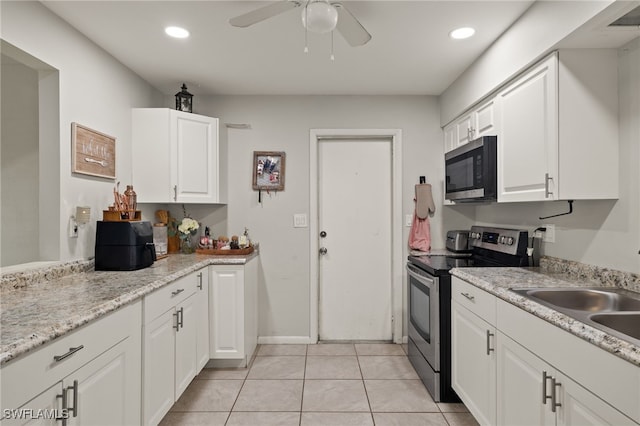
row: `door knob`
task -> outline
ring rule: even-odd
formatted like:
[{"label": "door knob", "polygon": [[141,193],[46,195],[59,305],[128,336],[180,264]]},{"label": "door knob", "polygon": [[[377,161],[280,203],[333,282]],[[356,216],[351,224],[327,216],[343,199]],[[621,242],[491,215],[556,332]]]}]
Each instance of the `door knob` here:
[{"label": "door knob", "polygon": [[327,254],[328,251],[327,248],[323,247],[322,246],[319,250],[320,255],[324,255]]}]

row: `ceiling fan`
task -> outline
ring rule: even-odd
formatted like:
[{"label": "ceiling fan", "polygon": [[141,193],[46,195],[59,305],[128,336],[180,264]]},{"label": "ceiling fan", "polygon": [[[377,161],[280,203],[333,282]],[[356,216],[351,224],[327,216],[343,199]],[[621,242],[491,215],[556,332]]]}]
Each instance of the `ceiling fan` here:
[{"label": "ceiling fan", "polygon": [[302,13],[303,24],[307,31],[322,33],[330,32],[336,29],[352,47],[365,45],[372,37],[362,25],[349,11],[343,4],[326,0],[282,0],[230,19],[230,24],[237,27],[247,27],[290,10],[303,6]]}]

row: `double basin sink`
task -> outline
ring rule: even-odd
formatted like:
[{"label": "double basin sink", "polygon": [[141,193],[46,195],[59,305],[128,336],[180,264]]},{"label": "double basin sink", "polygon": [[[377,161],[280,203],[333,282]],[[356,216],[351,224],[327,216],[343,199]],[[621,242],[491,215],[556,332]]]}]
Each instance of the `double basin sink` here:
[{"label": "double basin sink", "polygon": [[516,293],[556,310],[593,327],[640,346],[640,293],[616,288],[590,288],[571,287],[567,288],[540,288],[510,289]]}]

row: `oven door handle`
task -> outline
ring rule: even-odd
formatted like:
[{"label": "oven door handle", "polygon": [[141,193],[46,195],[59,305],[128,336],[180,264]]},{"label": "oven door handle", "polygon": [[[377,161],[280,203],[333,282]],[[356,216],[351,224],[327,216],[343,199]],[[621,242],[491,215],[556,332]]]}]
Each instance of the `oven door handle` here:
[{"label": "oven door handle", "polygon": [[429,288],[433,288],[435,283],[434,279],[425,276],[417,273],[417,269],[416,267],[409,264],[407,264],[406,267],[408,272],[411,277],[415,279],[423,285]]}]

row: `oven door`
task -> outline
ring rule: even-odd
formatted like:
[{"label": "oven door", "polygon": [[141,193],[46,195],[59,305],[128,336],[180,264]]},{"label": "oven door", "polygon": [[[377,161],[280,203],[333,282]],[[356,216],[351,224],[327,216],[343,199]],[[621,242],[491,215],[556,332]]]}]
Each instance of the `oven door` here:
[{"label": "oven door", "polygon": [[409,336],[435,372],[440,371],[440,346],[439,295],[439,279],[411,264],[407,264],[409,293]]}]

